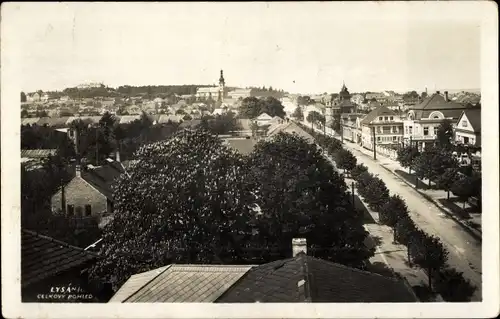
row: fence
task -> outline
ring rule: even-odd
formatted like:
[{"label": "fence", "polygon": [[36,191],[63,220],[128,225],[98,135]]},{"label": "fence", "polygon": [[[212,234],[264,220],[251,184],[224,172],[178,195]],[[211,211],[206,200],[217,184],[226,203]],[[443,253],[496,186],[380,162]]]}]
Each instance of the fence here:
[{"label": "fence", "polygon": [[377,144],[376,149],[377,154],[380,154],[389,158],[393,160],[397,160],[397,151],[393,149],[379,145],[378,146]]}]

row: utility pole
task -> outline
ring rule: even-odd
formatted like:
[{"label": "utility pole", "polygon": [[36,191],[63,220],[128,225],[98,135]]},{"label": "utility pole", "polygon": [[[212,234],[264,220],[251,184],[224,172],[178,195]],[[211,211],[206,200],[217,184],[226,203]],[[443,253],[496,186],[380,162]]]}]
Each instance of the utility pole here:
[{"label": "utility pole", "polygon": [[98,149],[98,144],[99,146],[98,139],[98,128],[96,125],[96,166],[100,165],[99,164],[99,159],[98,154],[99,156]]},{"label": "utility pole", "polygon": [[373,125],[372,130],[373,142],[372,144],[373,148],[374,160],[376,160],[376,139],[375,128]]},{"label": "utility pole", "polygon": [[340,128],[341,142],[343,145],[344,141],[344,128],[342,123],[340,123]]},{"label": "utility pole", "polygon": [[355,188],[354,189],[355,185],[354,187],[355,184],[353,180],[351,187],[352,185],[352,201],[354,210],[356,208],[355,205],[355,192],[354,194]]}]

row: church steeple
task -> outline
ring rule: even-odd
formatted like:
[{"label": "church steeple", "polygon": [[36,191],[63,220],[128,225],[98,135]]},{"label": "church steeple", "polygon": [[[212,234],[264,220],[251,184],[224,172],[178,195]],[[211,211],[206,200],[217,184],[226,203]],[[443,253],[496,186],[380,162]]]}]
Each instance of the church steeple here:
[{"label": "church steeple", "polygon": [[225,82],[223,74],[223,70],[220,71],[219,85],[225,85]]},{"label": "church steeple", "polygon": [[223,70],[220,71],[219,86],[218,101],[222,101],[225,97],[225,82],[223,74]]}]

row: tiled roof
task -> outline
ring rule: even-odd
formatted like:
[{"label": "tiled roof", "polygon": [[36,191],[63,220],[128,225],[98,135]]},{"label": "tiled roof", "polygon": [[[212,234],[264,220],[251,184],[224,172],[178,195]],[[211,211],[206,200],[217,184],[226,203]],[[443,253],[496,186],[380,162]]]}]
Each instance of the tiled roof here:
[{"label": "tiled roof", "polygon": [[[295,258],[281,260],[253,267],[246,275],[223,294],[216,302],[221,303],[246,302],[302,302],[306,301],[313,302],[416,302],[414,295],[403,283],[398,280],[367,272],[326,261],[299,253]],[[298,284],[301,279],[305,281],[303,292],[299,292]]]},{"label": "tiled roof", "polygon": [[456,119],[460,116],[463,110],[465,110],[466,106],[455,102],[450,100],[446,102],[445,98],[441,94],[435,93],[425,99],[420,103],[411,108],[415,114],[415,119],[428,118],[430,114],[434,111],[440,111],[446,117],[450,117]]},{"label": "tiled roof", "polygon": [[182,118],[180,116],[174,115],[160,115],[158,118],[157,122],[160,124],[168,123],[168,121],[176,122],[180,122]]},{"label": "tiled roof", "polygon": [[117,178],[125,171],[123,166],[118,162],[115,161],[99,167],[81,172],[81,175],[84,180],[93,186],[101,193],[109,199],[112,200],[112,186],[116,178]]},{"label": "tiled roof", "polygon": [[396,113],[385,106],[379,106],[366,115],[361,121],[361,124],[369,125],[376,117],[384,115],[393,115],[391,116],[397,115]]},{"label": "tiled roof", "polygon": [[465,114],[467,118],[472,126],[475,133],[480,133],[481,131],[481,109],[479,108],[471,108],[473,109],[468,109],[464,111]]},{"label": "tiled roof", "polygon": [[204,265],[203,265],[172,265],[125,300],[125,302],[214,302],[249,270],[251,266]]},{"label": "tiled roof", "polygon": [[261,114],[255,119],[260,120],[265,120],[272,119],[272,117],[266,113],[263,113]]},{"label": "tiled roof", "polygon": [[57,275],[64,271],[77,267],[85,267],[99,256],[79,248],[65,243],[27,230],[22,230],[21,237],[21,283],[23,287],[53,276]]},{"label": "tiled roof", "polygon": [[251,130],[251,125],[252,121],[249,119],[238,119],[238,121],[241,126],[242,130],[246,131]]},{"label": "tiled roof", "polygon": [[125,124],[130,123],[136,120],[138,120],[140,119],[140,115],[121,115],[123,116],[119,116],[119,124]]},{"label": "tiled roof", "polygon": [[292,134],[294,133],[306,139],[308,142],[313,143],[315,142],[314,138],[308,133],[305,131],[303,129],[293,122],[289,122],[280,125],[276,127],[271,131],[268,130],[268,136],[271,137],[281,132]]},{"label": "tiled roof", "polygon": [[132,275],[118,291],[114,295],[109,302],[122,302],[124,301],[160,274],[170,266],[166,266],[155,269],[134,275]]},{"label": "tiled roof", "polygon": [[191,127],[193,128],[199,126],[201,124],[201,120],[197,119],[195,119],[193,120],[183,121],[179,126],[179,128],[184,128]]},{"label": "tiled roof", "polygon": [[46,157],[50,155],[55,155],[57,151],[56,149],[22,149],[21,152],[21,158],[41,158]]},{"label": "tiled roof", "polygon": [[41,118],[22,118],[21,121],[21,125],[32,125],[37,123],[40,119]]},{"label": "tiled roof", "polygon": [[223,140],[232,148],[244,155],[248,155],[249,154],[253,151],[254,147],[257,143],[256,139],[250,138],[249,139],[243,138],[229,138]]}]

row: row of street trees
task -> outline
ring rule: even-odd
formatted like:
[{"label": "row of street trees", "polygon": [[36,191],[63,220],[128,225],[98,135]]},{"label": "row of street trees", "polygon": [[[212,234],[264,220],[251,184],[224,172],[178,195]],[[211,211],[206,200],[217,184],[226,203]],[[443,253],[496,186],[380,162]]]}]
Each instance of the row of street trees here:
[{"label": "row of street trees", "polygon": [[459,272],[447,265],[448,252],[438,238],[427,234],[416,226],[410,216],[405,201],[397,195],[390,195],[385,183],[379,178],[368,172],[367,168],[363,164],[356,165],[355,158],[350,151],[343,149],[341,144],[338,140],[318,133],[303,126],[303,128],[315,137],[320,146],[328,150],[339,166],[341,165],[348,171],[356,182],[358,192],[364,199],[372,210],[379,212],[379,222],[392,227],[394,234],[394,241],[407,246],[408,259],[410,263],[418,265],[427,271],[429,288],[439,293],[446,301],[469,301],[476,288]]},{"label": "row of street trees", "polygon": [[460,167],[458,161],[451,155],[455,148],[451,143],[453,134],[451,124],[447,119],[439,126],[436,142],[428,145],[421,152],[416,145],[406,145],[398,150],[398,160],[402,166],[409,169],[409,174],[413,170],[417,178],[417,188],[419,179],[427,178],[430,186],[432,181],[435,183],[437,188],[447,191],[449,200],[450,192],[457,196],[463,203],[464,207],[470,197],[481,198],[481,175],[471,170],[464,169]]},{"label": "row of street trees", "polygon": [[270,140],[261,140],[250,155],[244,156],[231,149],[205,129],[179,131],[168,140],[142,146],[134,156],[139,162],[117,181],[114,196],[115,203],[114,220],[104,228],[102,258],[92,270],[92,276],[98,280],[113,283],[115,289],[133,274],[173,263],[203,263],[258,264],[291,256],[291,238],[306,237],[309,253],[317,257],[356,267],[363,267],[374,251],[364,245],[367,234],[362,224],[362,215],[353,210],[348,198],[345,182],[316,147],[297,135],[279,133]]}]

